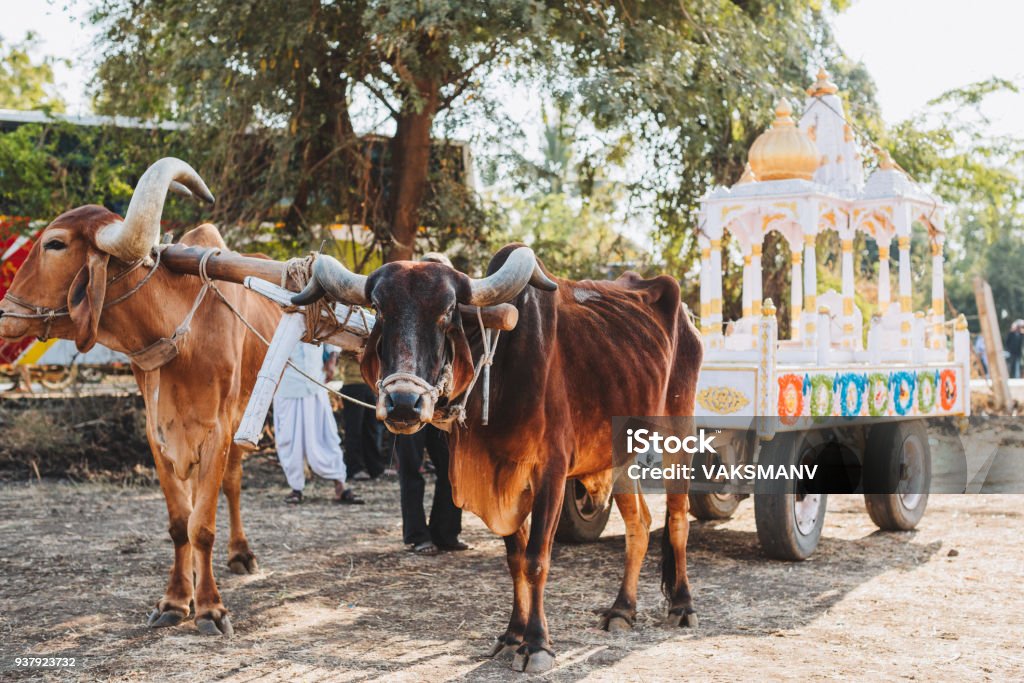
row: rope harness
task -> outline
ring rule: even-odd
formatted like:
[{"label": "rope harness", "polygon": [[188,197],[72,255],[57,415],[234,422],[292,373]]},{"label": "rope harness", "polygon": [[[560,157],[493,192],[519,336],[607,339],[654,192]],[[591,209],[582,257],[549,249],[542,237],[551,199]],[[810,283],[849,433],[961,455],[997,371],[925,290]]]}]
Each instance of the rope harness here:
[{"label": "rope harness", "polygon": [[[30,313],[4,312],[3,316],[17,319],[40,320],[46,321],[43,333],[39,338],[42,342],[50,339],[50,332],[53,322],[59,318],[70,317],[70,312],[67,305],[55,308],[36,305],[26,301],[8,292],[0,301],[5,300],[32,312]],[[106,310],[128,299],[140,290],[149,280],[153,276],[160,265],[159,252],[158,252],[149,272],[133,287],[122,295],[104,303],[102,310]],[[108,280],[106,286],[110,287],[147,263],[148,259],[144,258],[135,262],[119,274]]]}]

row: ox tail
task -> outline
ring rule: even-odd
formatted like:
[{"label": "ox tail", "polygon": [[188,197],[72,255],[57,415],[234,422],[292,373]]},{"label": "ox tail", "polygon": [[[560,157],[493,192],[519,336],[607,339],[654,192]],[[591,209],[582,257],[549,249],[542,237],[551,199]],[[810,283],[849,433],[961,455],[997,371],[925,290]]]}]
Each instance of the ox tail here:
[{"label": "ox tail", "polygon": [[665,523],[661,539],[661,585],[664,595],[671,600],[672,593],[675,589],[676,577],[676,565],[675,554],[671,539],[670,509],[666,502]]}]

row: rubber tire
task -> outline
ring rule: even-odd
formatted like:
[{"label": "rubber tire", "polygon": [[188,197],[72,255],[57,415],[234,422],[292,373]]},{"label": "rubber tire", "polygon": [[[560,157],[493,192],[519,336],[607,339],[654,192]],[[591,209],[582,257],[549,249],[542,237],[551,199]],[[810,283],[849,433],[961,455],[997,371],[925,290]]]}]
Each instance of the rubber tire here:
[{"label": "rubber tire", "polygon": [[900,494],[864,493],[866,509],[871,519],[882,531],[906,531],[914,529],[922,518],[927,507],[931,478],[931,457],[926,423],[922,420],[911,420],[879,425],[872,429],[867,443],[865,455],[865,477],[879,477],[880,482],[899,477],[899,468],[904,445],[910,439],[916,439],[923,450],[924,462],[924,474],[921,486],[923,492],[914,509],[907,509]]},{"label": "rubber tire", "polygon": [[570,544],[590,543],[599,539],[607,523],[611,513],[611,505],[609,500],[600,511],[580,510],[580,505],[584,499],[590,501],[589,497],[578,480],[567,480],[561,513],[555,537],[557,541]]},{"label": "rubber tire", "polygon": [[740,502],[740,498],[733,494],[727,494],[723,497],[712,493],[689,493],[689,505],[690,513],[698,520],[706,521],[730,519],[734,514]]},{"label": "rubber tire", "polygon": [[[827,505],[827,494],[820,494],[814,526],[807,532],[800,531],[795,515],[795,506],[799,495],[794,493],[767,492],[755,492],[754,501],[755,520],[758,537],[763,550],[771,558],[786,561],[803,561],[812,555],[817,548],[823,528]],[[763,446],[760,461],[769,464],[794,464],[809,446],[808,440],[814,441],[821,432],[812,431],[780,434]]]}]

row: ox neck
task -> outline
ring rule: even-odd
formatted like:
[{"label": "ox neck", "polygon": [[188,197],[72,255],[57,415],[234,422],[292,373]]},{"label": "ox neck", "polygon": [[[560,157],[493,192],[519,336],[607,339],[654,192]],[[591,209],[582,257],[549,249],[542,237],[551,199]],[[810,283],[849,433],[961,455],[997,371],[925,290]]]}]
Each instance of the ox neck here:
[{"label": "ox neck", "polygon": [[[165,268],[158,268],[146,285],[116,307],[104,312],[100,321],[98,342],[118,352],[128,354],[148,346],[160,338],[170,336],[180,321],[187,313],[202,286],[197,278],[175,273]],[[150,271],[138,269],[142,272],[125,277],[126,290],[135,287]]]}]

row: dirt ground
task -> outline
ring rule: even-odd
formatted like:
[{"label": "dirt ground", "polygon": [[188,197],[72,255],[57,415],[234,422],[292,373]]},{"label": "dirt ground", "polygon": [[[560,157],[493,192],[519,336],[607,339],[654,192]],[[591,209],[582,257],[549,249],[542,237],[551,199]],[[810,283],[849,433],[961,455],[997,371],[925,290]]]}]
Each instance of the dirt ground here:
[{"label": "dirt ground", "polygon": [[[369,504],[361,508],[332,506],[327,485],[317,481],[304,505],[291,509],[280,502],[285,489],[268,457],[249,462],[242,506],[249,535],[262,567],[260,575],[238,577],[226,571],[226,531],[218,534],[218,579],[237,632],[233,640],[201,638],[192,623],[155,631],[143,627],[145,616],[162,593],[172,555],[161,494],[156,487],[45,483],[3,485],[0,495],[0,678],[138,681],[225,681],[520,680],[505,661],[491,661],[481,656],[506,623],[511,596],[502,543],[468,514],[463,536],[474,548],[466,553],[419,558],[402,550],[397,485],[392,479],[359,485]],[[657,568],[659,531],[655,532],[641,583],[640,616],[632,633],[611,635],[596,629],[597,611],[610,605],[618,586],[624,541],[621,521],[615,514],[600,543],[557,547],[545,604],[558,656],[557,669],[541,677],[550,680],[808,679],[1019,679],[1024,677],[1023,496],[1007,495],[934,496],[918,532],[877,533],[856,497],[832,497],[821,547],[811,559],[798,565],[767,560],[759,550],[750,500],[726,523],[694,523],[690,540],[690,574],[701,625],[695,632],[663,628]],[[76,670],[12,672],[14,656],[76,657]],[[663,516],[663,500],[651,497],[655,520]],[[223,505],[217,524],[225,531]]]}]

